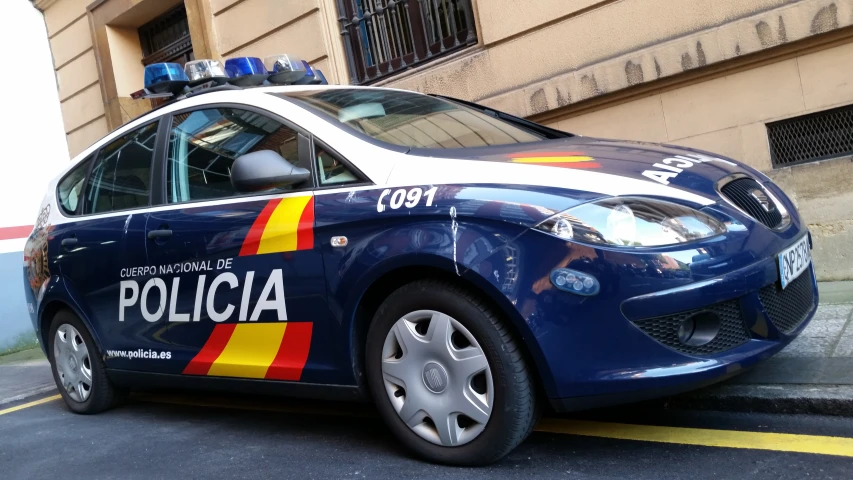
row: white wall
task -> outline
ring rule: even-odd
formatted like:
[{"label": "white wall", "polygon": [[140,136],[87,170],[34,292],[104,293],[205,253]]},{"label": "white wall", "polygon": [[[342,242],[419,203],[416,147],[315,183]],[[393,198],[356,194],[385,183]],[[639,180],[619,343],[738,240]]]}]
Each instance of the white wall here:
[{"label": "white wall", "polygon": [[0,157],[0,253],[0,352],[16,337],[32,329],[24,300],[22,272],[22,255],[24,238],[1,239],[5,227],[33,226],[48,182],[68,164],[69,160],[63,127],[54,68],[43,17],[29,0],[1,0],[0,5],[0,45],[5,46],[0,64],[4,70],[0,75],[0,143],[2,150]]}]

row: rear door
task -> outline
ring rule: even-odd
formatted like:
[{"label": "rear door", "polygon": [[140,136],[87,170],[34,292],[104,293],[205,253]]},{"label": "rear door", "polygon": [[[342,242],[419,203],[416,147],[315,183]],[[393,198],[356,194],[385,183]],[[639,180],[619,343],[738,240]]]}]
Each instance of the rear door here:
[{"label": "rear door", "polygon": [[[324,271],[320,253],[313,234],[314,197],[312,180],[255,195],[240,194],[231,185],[230,169],[237,156],[261,150],[274,150],[291,163],[311,169],[309,138],[296,127],[259,109],[233,106],[208,106],[174,114],[169,132],[160,205],[150,213],[145,230],[149,271],[134,278],[140,290],[140,306],[150,302],[158,317],[139,323],[133,335],[154,351],[167,351],[174,362],[158,364],[163,373],[326,383],[342,383],[340,364],[349,365],[349,354],[328,349],[330,337],[338,333],[327,304]],[[169,296],[165,304],[141,297],[148,286]]]},{"label": "rear door", "polygon": [[[103,348],[128,350],[136,346],[124,336],[123,326],[142,319],[138,312],[123,312],[119,309],[122,280],[130,269],[146,263],[144,235],[146,214],[150,201],[152,162],[156,143],[158,122],[154,121],[117,138],[102,147],[87,160],[88,178],[84,189],[73,179],[80,171],[74,170],[69,174],[67,187],[61,181],[59,187],[60,207],[68,220],[53,227],[52,235],[59,240],[59,251],[55,257],[67,289],[76,305],[90,322],[93,333]],[[112,364],[108,351],[107,365]]]}]

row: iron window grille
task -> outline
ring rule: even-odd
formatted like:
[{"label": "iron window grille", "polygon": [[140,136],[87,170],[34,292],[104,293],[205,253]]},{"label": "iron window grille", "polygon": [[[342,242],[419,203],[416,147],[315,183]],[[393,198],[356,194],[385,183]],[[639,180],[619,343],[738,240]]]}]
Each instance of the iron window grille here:
[{"label": "iron window grille", "polygon": [[767,124],[772,164],[774,168],[780,168],[805,163],[853,155],[853,105],[846,106]]},{"label": "iron window grille", "polygon": [[368,84],[434,58],[476,43],[477,39],[470,0],[337,0],[339,18],[352,84]]},{"label": "iron window grille", "polygon": [[194,59],[192,44],[185,7],[183,3],[178,6],[149,22],[141,26],[138,30],[143,57],[142,64],[146,66],[153,63],[170,62],[178,63],[182,65]]}]

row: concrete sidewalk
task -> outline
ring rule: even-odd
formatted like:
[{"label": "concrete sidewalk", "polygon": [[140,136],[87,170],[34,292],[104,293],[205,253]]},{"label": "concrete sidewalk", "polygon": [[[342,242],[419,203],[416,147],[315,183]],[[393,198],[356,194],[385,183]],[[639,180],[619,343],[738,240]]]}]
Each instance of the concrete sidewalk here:
[{"label": "concrete sidewalk", "polygon": [[801,335],[782,351],[753,369],[722,384],[670,399],[672,405],[728,410],[757,411],[769,413],[808,413],[853,416],[853,282],[819,283],[820,305],[814,318]]},{"label": "concrete sidewalk", "polygon": [[47,392],[55,391],[56,387],[49,364],[40,349],[34,349],[8,355],[0,356],[0,408],[5,404],[15,402]]}]

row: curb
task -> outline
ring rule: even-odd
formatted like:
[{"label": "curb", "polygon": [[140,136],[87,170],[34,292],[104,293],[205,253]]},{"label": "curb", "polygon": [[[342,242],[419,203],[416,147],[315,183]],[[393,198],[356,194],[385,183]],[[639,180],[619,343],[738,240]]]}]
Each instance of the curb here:
[{"label": "curb", "polygon": [[668,398],[666,404],[670,408],[777,414],[805,414],[849,417],[853,417],[853,385],[746,385],[730,384],[710,388],[687,394]]}]

